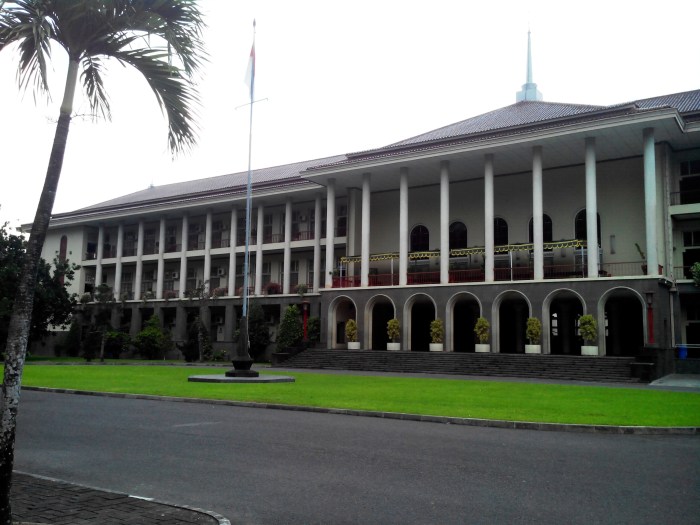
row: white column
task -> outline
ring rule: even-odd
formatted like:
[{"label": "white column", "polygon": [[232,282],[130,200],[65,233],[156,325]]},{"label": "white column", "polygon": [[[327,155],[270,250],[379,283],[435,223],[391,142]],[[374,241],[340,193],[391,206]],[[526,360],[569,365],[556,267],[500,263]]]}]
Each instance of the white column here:
[{"label": "white column", "polygon": [[206,214],[205,231],[204,263],[204,272],[203,279],[204,293],[207,294],[211,291],[210,282],[212,270],[211,267],[211,256],[212,234],[212,221],[213,219],[211,210],[208,210]]},{"label": "white column", "polygon": [[449,162],[441,161],[440,184],[440,280],[441,284],[449,284],[449,226],[450,204],[449,177]]},{"label": "white column", "polygon": [[228,282],[227,280],[228,291],[227,296],[233,296],[236,294],[236,281],[235,283],[236,275],[236,257],[237,235],[237,208],[234,207],[231,212],[230,239],[229,261]]},{"label": "white column", "polygon": [[326,222],[326,247],[325,282],[325,288],[332,288],[332,276],[334,269],[334,253],[335,231],[335,179],[329,179],[327,187],[327,199]]},{"label": "white column", "polygon": [[98,230],[98,234],[96,262],[96,268],[95,287],[96,287],[102,284],[103,274],[102,261],[104,253],[104,225],[100,224]]},{"label": "white column", "polygon": [[486,154],[485,159],[484,182],[484,232],[485,252],[484,256],[485,276],[485,282],[494,282],[494,162],[493,154]]},{"label": "white column", "polygon": [[[356,227],[357,215],[356,211],[358,199],[357,197],[358,191],[354,188],[348,188],[347,193],[347,206],[346,229],[346,240],[345,251],[346,255],[357,255],[356,232]],[[354,277],[355,273],[355,263],[348,263],[346,266],[347,277]]]},{"label": "white column", "polygon": [[371,173],[364,173],[362,183],[361,240],[361,287],[365,287],[369,286],[369,278],[370,238],[370,229],[371,183]]},{"label": "white column", "polygon": [[164,261],[165,239],[166,220],[165,217],[161,217],[159,227],[158,261],[157,267],[156,299],[163,299],[164,275]]},{"label": "white column", "polygon": [[314,241],[313,272],[313,281],[312,285],[314,294],[319,291],[321,282],[321,259],[322,255],[321,246],[321,213],[322,209],[321,202],[321,195],[317,194],[315,198],[314,217]]},{"label": "white column", "polygon": [[141,293],[143,274],[144,228],[145,230],[143,218],[138,223],[137,246],[137,259],[135,276],[134,281],[134,300],[141,300]]},{"label": "white column", "polygon": [[184,214],[182,218],[181,247],[180,273],[179,290],[179,297],[184,299],[186,291],[187,267],[187,244],[189,224],[188,221],[188,215]]},{"label": "white column", "polygon": [[656,166],[654,132],[654,128],[645,128],[643,132],[644,152],[644,181],[645,203],[646,241],[647,275],[658,275],[657,228],[656,178]]},{"label": "white column", "polygon": [[263,259],[263,240],[264,218],[264,207],[262,202],[258,204],[257,211],[257,229],[256,248],[255,271],[255,289],[254,293],[258,296],[262,294],[262,281]]},{"label": "white column", "polygon": [[117,251],[116,256],[117,256],[115,272],[115,278],[113,290],[113,294],[116,300],[119,300],[121,295],[122,264],[124,229],[122,222],[118,226],[117,247]]},{"label": "white column", "polygon": [[533,151],[532,195],[533,201],[533,240],[534,248],[533,252],[534,258],[534,280],[542,280],[544,277],[544,268],[543,264],[544,260],[543,239],[543,186],[542,179],[543,175],[542,158],[542,146],[534,146]]},{"label": "white column", "polygon": [[585,140],[585,168],[586,202],[587,240],[587,251],[588,273],[588,278],[598,277],[599,273],[598,263],[599,265],[598,249],[599,243],[597,225],[597,199],[595,138],[590,137]]},{"label": "white column", "polygon": [[283,294],[287,294],[291,293],[290,288],[291,252],[292,217],[292,201],[288,198],[285,204],[284,252],[283,255]]},{"label": "white column", "polygon": [[408,260],[408,168],[400,168],[399,209],[399,286],[407,286]]}]

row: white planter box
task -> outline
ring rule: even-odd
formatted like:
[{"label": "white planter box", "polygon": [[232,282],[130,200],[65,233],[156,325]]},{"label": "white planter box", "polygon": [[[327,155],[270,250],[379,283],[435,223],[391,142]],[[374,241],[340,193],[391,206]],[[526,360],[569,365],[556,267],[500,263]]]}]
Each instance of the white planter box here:
[{"label": "white planter box", "polygon": [[586,356],[598,356],[599,354],[599,350],[598,346],[589,346],[583,345],[581,348],[581,355]]},{"label": "white planter box", "polygon": [[439,352],[443,351],[443,344],[441,343],[430,343],[429,346],[431,352]]},{"label": "white planter box", "polygon": [[532,345],[526,344],[525,347],[525,353],[528,354],[541,354],[541,345]]},{"label": "white planter box", "polygon": [[475,352],[480,353],[490,353],[491,349],[490,348],[490,344],[486,343],[484,344],[479,343],[475,344]]},{"label": "white planter box", "polygon": [[397,342],[388,342],[387,345],[387,350],[390,351],[397,351],[401,350],[401,344]]},{"label": "white planter box", "polygon": [[361,349],[361,343],[359,342],[348,342],[347,345],[349,350],[357,350]]}]

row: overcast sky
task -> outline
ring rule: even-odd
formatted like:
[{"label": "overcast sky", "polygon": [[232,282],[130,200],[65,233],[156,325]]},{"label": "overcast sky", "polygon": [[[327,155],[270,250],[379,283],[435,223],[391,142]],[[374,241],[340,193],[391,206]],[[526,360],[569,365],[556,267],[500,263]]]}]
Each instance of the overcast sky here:
[{"label": "overcast sky", "polygon": [[[235,109],[248,101],[243,81],[253,37],[252,20],[257,18],[257,58],[256,99],[268,99],[254,105],[253,164],[254,169],[378,147],[514,103],[515,95],[525,81],[528,26],[532,32],[534,79],[546,101],[605,105],[700,88],[700,45],[692,23],[700,18],[700,1],[668,0],[660,4],[619,0],[560,1],[358,0],[351,2],[315,1],[248,1],[200,0],[208,24],[204,37],[210,58],[202,75],[199,144],[190,154],[173,159],[167,150],[167,126],[153,95],[142,78],[114,62],[106,78],[114,120],[94,122],[85,116],[90,109],[81,96],[77,98],[54,213],[67,212],[140,190],[151,184],[159,185],[247,170],[248,158],[248,108]],[[0,193],[0,220],[15,224],[32,222],[44,178],[62,93],[66,60],[60,47],[54,47],[52,102],[48,103],[16,88],[16,49],[0,51],[0,167],[3,184]]]}]

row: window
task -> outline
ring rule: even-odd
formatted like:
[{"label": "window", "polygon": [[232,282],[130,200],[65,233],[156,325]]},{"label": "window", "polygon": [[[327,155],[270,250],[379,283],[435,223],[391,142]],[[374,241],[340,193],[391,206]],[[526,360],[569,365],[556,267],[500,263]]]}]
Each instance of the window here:
[{"label": "window", "polygon": [[412,230],[410,236],[410,252],[429,251],[429,232],[428,228],[423,225],[416,225]]},{"label": "window", "polygon": [[337,224],[336,232],[337,236],[341,237],[346,236],[347,232],[347,205],[339,205],[337,211],[336,226]]},{"label": "window", "polygon": [[449,225],[449,247],[451,250],[454,249],[466,248],[468,246],[467,237],[467,229],[464,223],[456,221]]},{"label": "window", "polygon": [[494,220],[494,245],[499,246],[508,245],[508,225],[506,221],[500,217],[496,217]]},{"label": "window", "polygon": [[681,204],[700,203],[700,160],[692,160],[690,161],[685,161],[680,163],[680,173],[681,177],[680,182],[680,190]]},{"label": "window", "polygon": [[[586,210],[585,208],[578,212],[575,218],[575,239],[583,240],[587,240],[587,227]],[[597,224],[598,244],[600,247],[601,237],[601,229],[600,216],[601,215],[597,214]]]},{"label": "window", "polygon": [[[552,220],[547,214],[543,214],[543,242],[547,243],[552,242],[553,238],[552,231]],[[529,222],[529,243],[534,243],[533,224],[533,219],[531,218]]]},{"label": "window", "polygon": [[689,247],[695,247],[700,246],[700,231],[684,231],[683,234],[683,242],[684,246]]}]

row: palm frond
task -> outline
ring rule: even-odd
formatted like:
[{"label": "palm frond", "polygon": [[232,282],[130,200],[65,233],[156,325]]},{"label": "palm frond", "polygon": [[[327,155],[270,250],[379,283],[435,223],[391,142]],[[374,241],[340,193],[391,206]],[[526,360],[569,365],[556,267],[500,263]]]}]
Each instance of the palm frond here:
[{"label": "palm frond", "polygon": [[105,90],[103,80],[103,65],[99,56],[94,56],[86,55],[82,61],[82,67],[81,80],[89,100],[90,105],[93,115],[101,114],[106,120],[111,120],[111,115],[110,106],[107,93]]}]

